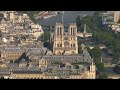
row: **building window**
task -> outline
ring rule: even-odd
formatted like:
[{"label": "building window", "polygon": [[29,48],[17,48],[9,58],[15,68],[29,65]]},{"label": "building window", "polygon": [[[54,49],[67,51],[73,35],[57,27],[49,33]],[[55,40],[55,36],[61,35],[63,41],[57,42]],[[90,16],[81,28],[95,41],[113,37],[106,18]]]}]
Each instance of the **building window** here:
[{"label": "building window", "polygon": [[57,47],[59,47],[59,44],[57,44]]},{"label": "building window", "polygon": [[60,27],[60,35],[62,35],[62,27]]},{"label": "building window", "polygon": [[68,40],[70,38],[66,37],[65,36],[64,40]]},{"label": "building window", "polygon": [[60,47],[62,47],[62,44],[60,44]]},{"label": "building window", "polygon": [[73,35],[75,35],[75,28],[73,26]]},{"label": "building window", "polygon": [[73,47],[75,47],[75,44],[73,44]]},{"label": "building window", "polygon": [[57,27],[57,35],[59,35],[59,27]]},{"label": "building window", "polygon": [[72,31],[73,31],[71,26],[71,34],[72,36]]}]

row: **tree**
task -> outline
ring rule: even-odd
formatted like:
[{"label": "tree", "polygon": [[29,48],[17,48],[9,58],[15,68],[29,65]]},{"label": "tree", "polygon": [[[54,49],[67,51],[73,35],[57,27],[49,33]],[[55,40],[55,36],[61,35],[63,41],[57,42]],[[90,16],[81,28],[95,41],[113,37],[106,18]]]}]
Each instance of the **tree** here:
[{"label": "tree", "polygon": [[95,46],[91,51],[89,48],[90,52],[90,53],[95,63],[97,70],[97,71],[100,75],[105,71],[104,66],[104,65],[101,61],[101,54],[102,52],[99,46]]},{"label": "tree", "polygon": [[94,59],[96,67],[97,67],[97,71],[100,73],[104,72],[104,65],[105,64],[101,63],[101,60],[97,58],[98,59]]},{"label": "tree", "polygon": [[38,41],[44,42],[44,33],[40,35],[37,40]]},{"label": "tree", "polygon": [[39,40],[43,42],[48,42],[49,38],[50,37],[49,32],[45,32],[39,36],[38,39]]},{"label": "tree", "polygon": [[119,65],[115,65],[115,68],[114,66],[113,71],[117,73],[118,74],[120,74],[120,66]]},{"label": "tree", "polygon": [[99,76],[99,79],[107,79],[108,78],[108,74],[104,72],[105,73],[101,73]]},{"label": "tree", "polygon": [[50,37],[50,32],[44,32],[44,42],[48,42],[48,41]]},{"label": "tree", "polygon": [[94,16],[98,16],[100,12],[101,11],[95,11],[94,14]]},{"label": "tree", "polygon": [[101,54],[102,52],[99,46],[94,46],[94,47],[90,52],[90,53],[93,58],[101,58]]},{"label": "tree", "polygon": [[79,15],[78,17],[77,15],[76,20],[77,27],[80,27],[81,23],[81,20]]},{"label": "tree", "polygon": [[82,51],[82,47],[80,46],[78,46],[78,53],[80,54]]},{"label": "tree", "polygon": [[113,56],[113,61],[116,62],[119,60],[120,56],[120,52],[117,50],[118,51],[114,51]]},{"label": "tree", "polygon": [[86,47],[86,48],[88,51],[89,53],[91,51],[90,47]]}]

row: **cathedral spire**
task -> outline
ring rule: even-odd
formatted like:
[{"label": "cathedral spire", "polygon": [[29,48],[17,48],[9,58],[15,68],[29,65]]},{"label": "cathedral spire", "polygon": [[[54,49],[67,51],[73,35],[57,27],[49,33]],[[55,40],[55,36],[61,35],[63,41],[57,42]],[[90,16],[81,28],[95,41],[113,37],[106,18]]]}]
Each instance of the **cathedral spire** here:
[{"label": "cathedral spire", "polygon": [[84,32],[82,33],[86,33],[86,24],[84,24]]},{"label": "cathedral spire", "polygon": [[102,56],[101,58],[101,64],[102,62]]},{"label": "cathedral spire", "polygon": [[95,64],[93,60],[93,57],[91,63],[93,66]]}]

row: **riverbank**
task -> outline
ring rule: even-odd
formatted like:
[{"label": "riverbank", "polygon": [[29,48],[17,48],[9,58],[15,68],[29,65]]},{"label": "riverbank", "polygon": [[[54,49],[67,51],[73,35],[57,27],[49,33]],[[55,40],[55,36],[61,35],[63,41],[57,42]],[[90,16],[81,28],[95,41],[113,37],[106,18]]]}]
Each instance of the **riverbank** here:
[{"label": "riverbank", "polygon": [[[94,13],[94,11],[64,11],[63,19],[65,27],[68,23],[75,23],[76,22],[76,18],[79,14],[80,16],[89,15],[93,15]],[[62,15],[60,14],[58,15],[50,18],[44,19],[37,19],[37,22],[41,23],[39,24],[46,26],[44,25],[48,26],[52,26],[56,24],[55,23],[63,22],[62,21]]]}]

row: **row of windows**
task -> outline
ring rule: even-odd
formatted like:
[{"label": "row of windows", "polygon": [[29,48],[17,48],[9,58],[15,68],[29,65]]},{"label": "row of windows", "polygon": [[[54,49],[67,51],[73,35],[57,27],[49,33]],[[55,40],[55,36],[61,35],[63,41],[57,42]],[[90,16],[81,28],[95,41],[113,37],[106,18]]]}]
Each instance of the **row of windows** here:
[{"label": "row of windows", "polygon": [[47,79],[53,79],[53,77],[47,77]]},{"label": "row of windows", "polygon": [[5,53],[8,54],[14,54],[14,55],[18,54],[18,55],[22,53]]},{"label": "row of windows", "polygon": [[12,59],[17,59],[19,57],[17,56],[5,56],[1,58]]},{"label": "row of windows", "polygon": [[20,54],[15,54],[11,53],[13,54],[9,53],[11,54],[6,54],[7,56],[11,55],[10,56],[12,55],[15,56],[18,55],[22,55]]},{"label": "row of windows", "polygon": [[72,57],[74,56],[68,57],[70,56],[65,56],[61,57],[62,56],[58,57],[45,57],[45,59],[56,59],[57,60],[62,59],[66,59],[70,60],[68,59],[77,60],[82,60],[83,58],[79,56],[76,56]]},{"label": "row of windows", "polygon": [[71,35],[75,35],[75,28],[73,28],[75,27],[71,28]]},{"label": "row of windows", "polygon": [[73,37],[70,37],[72,38],[65,37],[64,40],[75,40],[77,38]]},{"label": "row of windows", "polygon": [[75,47],[75,44],[71,44],[71,47]]},{"label": "row of windows", "polygon": [[[57,30],[57,35],[62,35],[62,30]],[[71,30],[71,35],[75,35],[75,31],[73,30]]]},{"label": "row of windows", "polygon": [[34,77],[18,77],[15,79],[43,79],[43,77],[36,77],[38,78]]},{"label": "row of windows", "polygon": [[[19,78],[29,78],[29,77],[23,76],[21,77],[20,75],[16,77]],[[48,79],[54,79],[54,77],[45,77]],[[31,77],[32,78],[42,78],[40,77]]]},{"label": "row of windows", "polygon": [[57,35],[61,35],[62,33],[62,27],[57,27]]},{"label": "row of windows", "polygon": [[57,47],[62,47],[62,44],[57,44]]},{"label": "row of windows", "polygon": [[[57,27],[57,35],[61,35],[62,33],[62,27]],[[71,29],[71,35],[75,35],[75,27],[71,27],[70,31]]]},{"label": "row of windows", "polygon": [[[62,44],[57,44],[57,47],[62,47]],[[71,44],[71,47],[75,47],[75,44]]]},{"label": "row of windows", "polygon": [[80,76],[72,76],[69,78],[76,79],[80,78]]},{"label": "row of windows", "polygon": [[18,77],[32,77],[30,76],[35,77],[40,77],[42,75],[15,75]]},{"label": "row of windows", "polygon": [[7,56],[9,57],[5,57],[8,59],[15,59],[19,57]]}]

